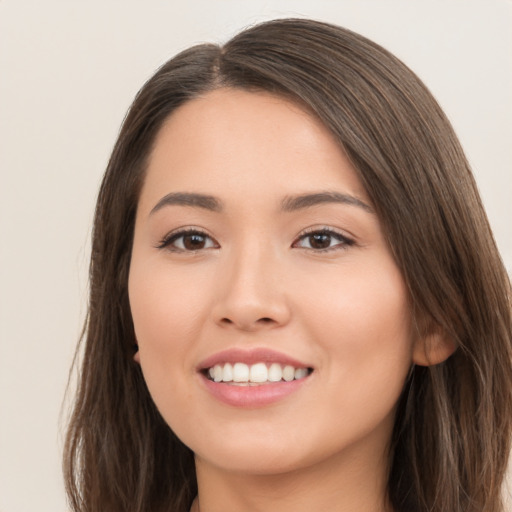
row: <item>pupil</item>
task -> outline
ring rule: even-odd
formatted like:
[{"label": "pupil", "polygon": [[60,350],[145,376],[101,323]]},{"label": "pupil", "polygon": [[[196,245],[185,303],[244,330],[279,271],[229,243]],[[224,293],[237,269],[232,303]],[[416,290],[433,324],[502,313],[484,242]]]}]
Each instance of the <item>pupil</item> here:
[{"label": "pupil", "polygon": [[183,243],[185,248],[189,250],[195,250],[203,248],[205,244],[205,236],[198,234],[191,234],[184,236]]},{"label": "pupil", "polygon": [[324,234],[315,234],[310,236],[310,243],[311,247],[316,249],[320,249],[329,248],[331,239],[330,235]]}]

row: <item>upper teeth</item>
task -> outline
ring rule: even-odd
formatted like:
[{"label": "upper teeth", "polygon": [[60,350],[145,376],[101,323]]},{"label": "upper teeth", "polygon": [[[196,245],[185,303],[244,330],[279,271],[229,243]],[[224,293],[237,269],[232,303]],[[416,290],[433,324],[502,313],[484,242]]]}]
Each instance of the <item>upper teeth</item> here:
[{"label": "upper teeth", "polygon": [[250,365],[238,362],[233,364],[227,363],[223,365],[216,365],[208,369],[209,377],[216,382],[253,383],[276,382],[283,380],[288,382],[297,379],[305,378],[309,373],[307,368],[296,368],[290,365],[281,366],[279,363],[273,363],[268,366],[263,362]]}]

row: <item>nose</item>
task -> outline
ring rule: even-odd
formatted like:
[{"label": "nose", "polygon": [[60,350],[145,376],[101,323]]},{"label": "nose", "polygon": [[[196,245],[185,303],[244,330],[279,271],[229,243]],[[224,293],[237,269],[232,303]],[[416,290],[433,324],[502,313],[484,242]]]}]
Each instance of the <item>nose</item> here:
[{"label": "nose", "polygon": [[291,312],[287,299],[284,273],[278,257],[260,247],[254,248],[237,252],[226,265],[227,272],[218,280],[222,281],[217,299],[212,311],[216,323],[224,327],[229,327],[249,332],[275,328],[286,325],[290,320]]}]

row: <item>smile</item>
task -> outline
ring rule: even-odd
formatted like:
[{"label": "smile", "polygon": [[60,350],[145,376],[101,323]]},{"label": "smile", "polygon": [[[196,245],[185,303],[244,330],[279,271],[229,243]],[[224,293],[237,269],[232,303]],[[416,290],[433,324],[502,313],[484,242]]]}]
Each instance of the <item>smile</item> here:
[{"label": "smile", "polygon": [[302,389],[308,388],[315,368],[284,353],[262,347],[249,349],[232,348],[215,354],[202,361],[197,368],[204,389],[215,399],[232,407],[249,409],[266,407],[296,395]]},{"label": "smile", "polygon": [[304,379],[312,372],[312,368],[299,367],[297,368],[291,365],[284,365],[277,363],[267,364],[269,363],[260,362],[250,365],[240,362],[233,363],[217,364],[207,369],[206,374],[211,381],[229,383],[233,385],[247,386],[274,383],[282,381],[289,382],[296,380]]}]

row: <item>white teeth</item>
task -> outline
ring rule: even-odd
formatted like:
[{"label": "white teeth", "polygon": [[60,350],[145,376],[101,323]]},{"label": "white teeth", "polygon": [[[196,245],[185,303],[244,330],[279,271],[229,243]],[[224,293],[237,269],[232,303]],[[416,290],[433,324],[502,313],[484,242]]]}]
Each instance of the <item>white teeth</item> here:
[{"label": "white teeth", "polygon": [[208,374],[211,380],[218,382],[230,382],[242,384],[252,383],[259,384],[267,382],[278,382],[282,380],[288,382],[301,379],[307,377],[309,373],[308,368],[295,368],[290,365],[281,366],[279,363],[273,363],[269,366],[265,363],[261,362],[249,366],[244,363],[237,363],[233,364],[227,363],[223,365],[218,364],[208,369]]},{"label": "white teeth", "polygon": [[295,368],[289,365],[288,365],[283,368],[283,380],[287,381],[288,382],[294,380],[295,376]]},{"label": "white teeth", "polygon": [[243,363],[235,363],[233,366],[233,381],[236,382],[248,382],[249,380],[249,366]]},{"label": "white teeth", "polygon": [[224,366],[223,371],[223,376],[222,380],[225,382],[229,382],[233,381],[233,367],[230,363],[226,363]]},{"label": "white teeth", "polygon": [[297,368],[299,369],[295,369],[294,376],[294,378],[297,380],[306,377],[308,374],[308,370],[305,368]]},{"label": "white teeth", "polygon": [[218,365],[215,365],[214,368],[214,381],[217,382],[221,382],[223,379],[223,370],[222,366]]},{"label": "white teeth", "polygon": [[281,365],[277,363],[272,363],[274,364],[271,364],[268,370],[268,380],[271,382],[277,382],[281,380],[282,378],[282,370]]},{"label": "white teeth", "polygon": [[250,366],[250,379],[249,377],[250,382],[259,383],[266,382],[268,379],[268,370],[266,364],[262,363],[258,363]]}]

